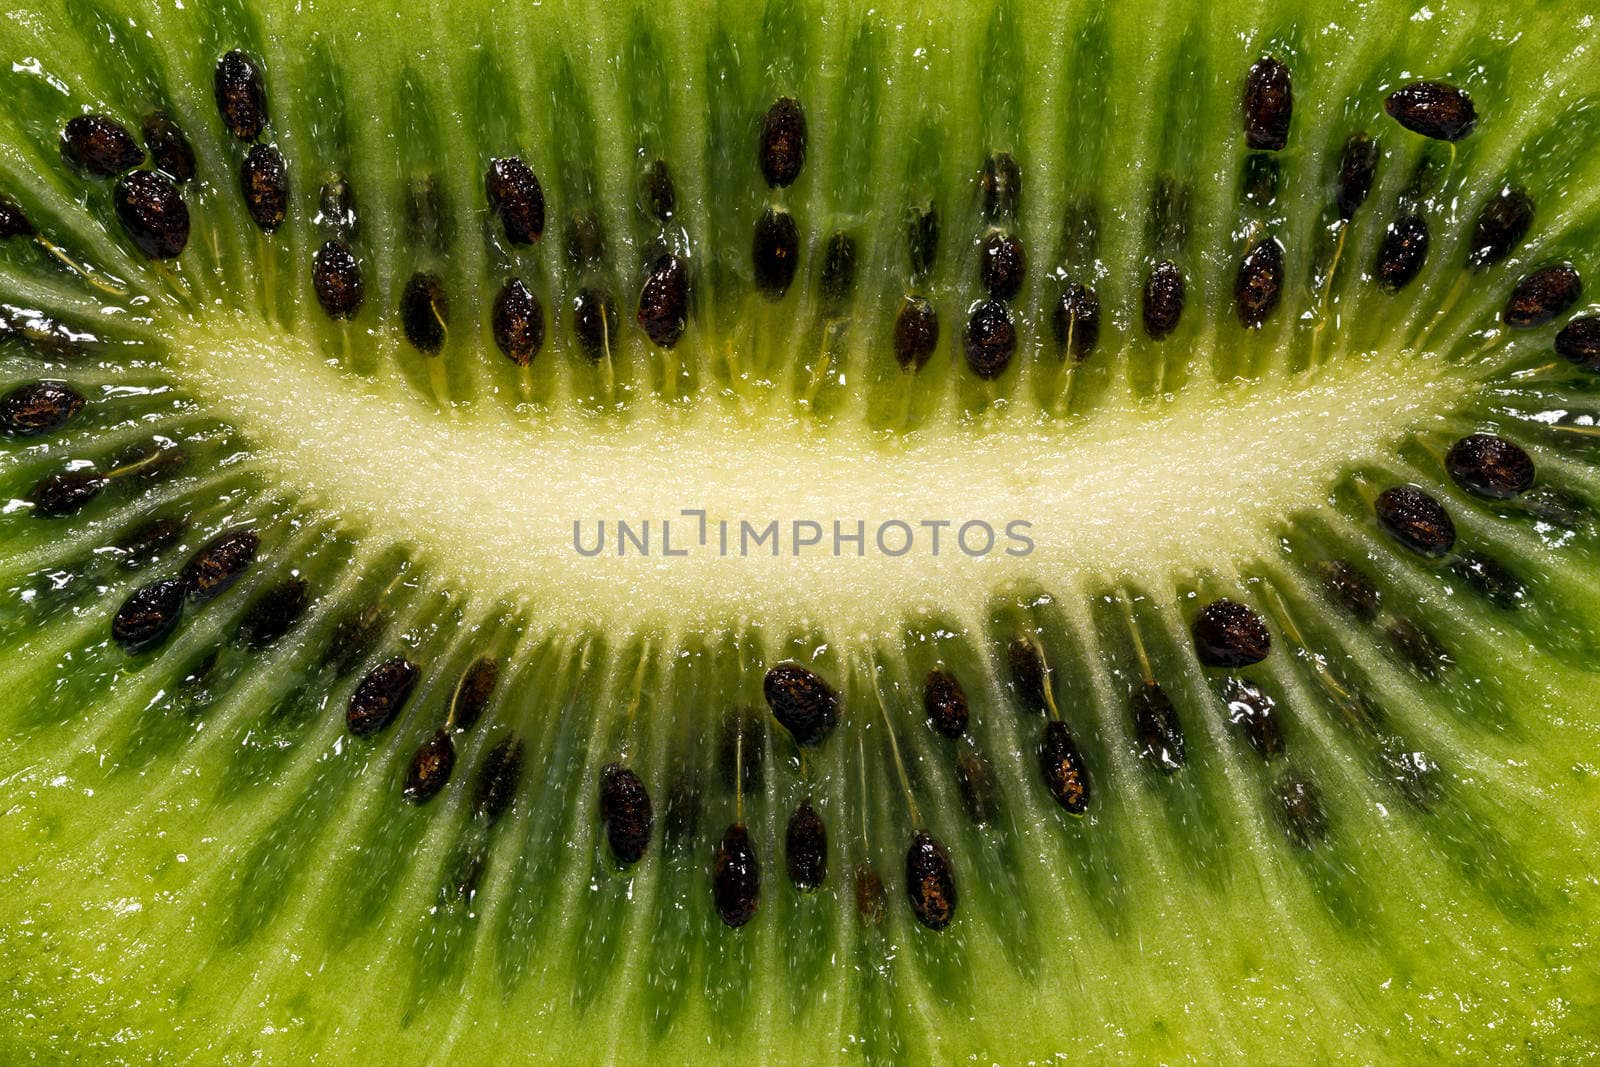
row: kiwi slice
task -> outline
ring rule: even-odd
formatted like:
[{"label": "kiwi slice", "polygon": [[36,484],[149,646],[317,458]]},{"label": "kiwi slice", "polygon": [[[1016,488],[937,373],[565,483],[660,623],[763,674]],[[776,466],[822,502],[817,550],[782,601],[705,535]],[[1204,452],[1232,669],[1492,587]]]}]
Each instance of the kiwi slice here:
[{"label": "kiwi slice", "polygon": [[1590,292],[1600,225],[1600,65],[1588,3],[1422,5],[1420,0],[942,5],[492,3],[447,6],[27,0],[0,20],[0,517],[1,1042],[9,1058],[395,1060],[1029,1061],[1057,1056],[1288,1061],[1445,1056],[1575,1059],[1597,1055],[1594,664],[1600,647],[1600,310]]}]

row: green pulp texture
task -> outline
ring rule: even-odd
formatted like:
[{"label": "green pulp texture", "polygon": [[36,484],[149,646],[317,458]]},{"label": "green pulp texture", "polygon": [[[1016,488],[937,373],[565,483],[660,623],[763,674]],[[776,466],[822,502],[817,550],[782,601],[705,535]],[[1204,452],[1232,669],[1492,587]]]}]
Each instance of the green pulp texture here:
[{"label": "green pulp texture", "polygon": [[[0,508],[0,854],[0,1059],[542,1061],[1030,1061],[1054,1056],[1148,1060],[1577,1059],[1600,1052],[1593,853],[1600,800],[1592,701],[1600,531],[1463,493],[1439,466],[1450,441],[1475,430],[1516,437],[1581,513],[1600,502],[1596,385],[1550,354],[1556,328],[1508,332],[1499,311],[1518,276],[1555,261],[1597,268],[1596,56],[1584,4],[1324,3],[885,5],[493,4],[363,6],[60,1],[0,12],[0,182],[50,242],[0,242],[0,313],[33,310],[101,338],[57,352],[40,335],[0,340],[0,384],[69,379],[92,401],[59,436],[3,442]],[[539,452],[554,484],[584,475],[584,439],[705,442],[712,430],[756,453],[893,450],[957,442],[931,470],[965,501],[1094,499],[1105,527],[1223,531],[1177,560],[1165,539],[1085,535],[1087,548],[923,597],[881,559],[868,575],[773,571],[788,597],[733,598],[747,571],[674,589],[633,573],[599,606],[565,593],[550,564],[506,565],[496,533],[533,514],[461,457]],[[57,143],[67,117],[106,110],[132,129],[160,108],[194,140],[193,235],[180,258],[154,267],[118,229],[110,187],[64,167]],[[1017,157],[1025,184],[1012,227],[1030,253],[1013,363],[993,382],[970,373],[960,339],[977,286],[981,166],[997,150]],[[261,561],[156,651],[131,657],[108,638],[116,605],[224,529],[261,530]],[[212,69],[234,47],[258,57],[291,191],[287,222],[265,235],[246,216],[235,177],[243,151],[216,115]],[[1405,553],[1373,523],[1373,496],[1396,483],[1419,483],[1450,508],[1463,545],[1510,565],[1528,590],[1520,610],[1497,608],[1457,572]],[[329,320],[309,294],[319,186],[335,171],[352,179],[368,300],[350,323]],[[1240,81],[1270,51],[1293,71],[1296,110],[1274,201],[1245,198]],[[1095,785],[1087,814],[1068,816],[1039,781],[1041,727],[1005,658],[1019,638],[1047,654],[1051,712],[1072,726]],[[47,522],[22,503],[38,479],[75,462],[112,470],[152,435],[182,445],[187,466],[166,482],[117,481],[76,518]],[[762,672],[793,657],[837,688],[842,725],[804,758],[765,710]],[[444,724],[465,671],[486,654],[503,666],[483,716],[455,735],[455,775],[424,805],[401,799],[412,754]],[[651,346],[633,323],[641,260],[662,239],[695,263],[694,312],[677,347]],[[656,798],[656,836],[639,864],[619,869],[596,814],[601,769],[623,757]],[[1237,673],[1201,666],[1190,633],[1200,607],[1223,595],[1253,605],[1273,634],[1269,658]],[[1469,89],[1480,128],[1454,147],[1406,133],[1382,111],[1389,90],[1421,76]],[[707,882],[713,844],[736,818],[748,824],[763,870],[761,910],[737,931],[718,921]],[[487,161],[514,152],[540,176],[550,209],[541,244],[510,248],[484,200]],[[950,850],[962,904],[942,933],[918,924],[906,902],[905,848],[926,827]],[[1478,208],[1507,184],[1539,205],[1526,245],[1486,272],[1463,266]],[[550,336],[527,369],[494,351],[487,308],[513,271],[541,298]],[[750,227],[768,203],[800,219],[801,273],[781,302],[754,291]],[[755,163],[758,119],[782,95],[804,103],[811,141],[797,182],[769,190]],[[422,667],[402,712],[372,739],[351,737],[345,709],[367,669],[400,654]],[[1283,464],[1270,490],[1218,475],[1154,510],[1128,440],[1176,410],[1145,463],[1206,471]],[[1238,257],[1263,233],[1285,244],[1283,303],[1259,330],[1241,326],[1233,302]],[[1142,758],[1129,698],[1159,679],[1186,731],[1185,766],[1168,776]],[[1411,208],[1428,216],[1433,248],[1417,280],[1388,295],[1370,277],[1387,223]],[[267,651],[235,637],[249,605],[292,573],[314,592],[306,618]],[[418,271],[446,280],[449,328],[438,356],[419,356],[397,324],[403,289]],[[1058,357],[1051,311],[1069,282],[1092,283],[1105,310],[1097,351],[1080,365]],[[784,877],[784,825],[808,798],[831,834],[827,880],[802,894]],[[887,350],[895,311],[912,291],[936,302],[944,329],[935,357],[913,376]],[[1384,152],[1371,198],[1347,227],[1329,215],[1341,150],[1360,130]],[[1287,754],[1263,760],[1228,718],[1235,673],[1274,696]],[[1326,417],[1340,388],[1403,414],[1371,435],[1272,433],[1272,421]],[[1140,322],[1140,289],[1161,258],[1187,273],[1189,302],[1174,334],[1158,344]],[[968,735],[952,743],[924,723],[923,680],[937,664],[961,679],[973,712]],[[579,355],[570,308],[593,285],[616,294],[622,327],[601,360]],[[138,573],[105,550],[140,519],[181,513],[189,532]],[[1329,829],[1309,848],[1285,833],[1279,795],[1289,770],[1317,784]],[[1353,559],[1382,597],[1373,621],[1351,620],[1323,594],[1319,566]],[[474,801],[484,766],[514,737],[527,754],[511,807],[495,822]],[[816,284],[826,241],[842,230],[858,240],[857,286],[842,311]],[[1454,659],[1436,678],[1396,657],[1387,629],[1423,622]],[[657,157],[670,162],[682,211],[663,229],[639,207],[639,175]],[[915,273],[905,242],[912,212],[933,207],[944,237],[931,273]],[[592,481],[647,492],[669,462],[641,447]],[[565,250],[574,213],[594,211],[608,237],[604,259],[578,266]],[[421,421],[416,440],[385,440],[362,397]],[[881,926],[857,904],[856,869],[874,869],[889,889]],[[737,760],[763,768],[735,790],[726,717],[754,707]],[[1085,455],[1076,483],[1025,478],[1071,447]],[[828,503],[873,484],[870,464],[839,465]],[[354,617],[377,635],[345,661],[328,653]],[[1163,188],[1185,191],[1182,233],[1155,223]],[[509,525],[432,520],[450,496]],[[984,819],[971,817],[973,766],[993,775]],[[434,188],[425,223],[412,218],[420,182]],[[784,507],[808,496],[772,477]]]}]

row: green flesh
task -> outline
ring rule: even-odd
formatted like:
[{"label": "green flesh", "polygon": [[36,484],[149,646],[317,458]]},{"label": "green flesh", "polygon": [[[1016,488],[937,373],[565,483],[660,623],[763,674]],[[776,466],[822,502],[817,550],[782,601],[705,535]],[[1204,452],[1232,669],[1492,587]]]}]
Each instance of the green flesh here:
[{"label": "green flesh", "polygon": [[[1064,1056],[1290,1061],[1447,1055],[1576,1058],[1600,1052],[1593,853],[1600,788],[1592,707],[1600,535],[1592,516],[1569,530],[1457,489],[1440,458],[1466,432],[1502,432],[1533,455],[1542,486],[1600,505],[1597,383],[1551,354],[1559,325],[1507,332],[1498,314],[1518,277],[1558,260],[1591,274],[1600,216],[1596,59],[1583,5],[1336,5],[1013,4],[912,15],[917,7],[504,4],[349,14],[285,3],[161,6],[69,0],[0,15],[0,188],[106,293],[29,239],[0,241],[0,313],[29,309],[101,338],[65,353],[26,337],[0,342],[0,391],[41,378],[70,381],[91,403],[58,433],[1,443],[0,591],[0,852],[0,1058],[509,1060],[998,1061]],[[104,110],[134,130],[161,108],[194,140],[200,177],[183,188],[194,226],[182,257],[153,268],[118,227],[110,187],[65,168],[57,144],[67,117]],[[572,521],[679,519],[683,507],[731,519],[868,523],[867,555],[581,559],[571,551]],[[979,172],[993,149],[1019,160],[1028,280],[1013,304],[1021,343],[1007,373],[987,383],[968,370],[960,338],[978,287]],[[262,534],[259,562],[156,651],[131,657],[109,639],[108,619],[135,588],[173,573],[216,532],[243,524]],[[211,95],[216,57],[236,46],[260,58],[292,194],[287,223],[263,237],[239,200],[239,159]],[[1388,538],[1372,519],[1377,492],[1408,481],[1443,502],[1465,547],[1501,560],[1528,585],[1528,604],[1510,612]],[[660,157],[676,179],[675,247],[694,265],[694,311],[675,349],[654,347],[632,320],[655,224],[637,204],[642,163]],[[1069,818],[1044,790],[1035,753],[1044,721],[1018,701],[1004,651],[1020,635],[1036,641],[1094,780],[1088,815]],[[1265,51],[1292,69],[1296,109],[1275,206],[1244,202],[1240,79]],[[348,325],[324,316],[310,289],[319,187],[336,170],[354,186],[367,302]],[[118,480],[74,518],[43,520],[21,502],[41,476],[87,460],[104,471],[155,436],[182,444],[188,463],[165,481]],[[1031,556],[891,558],[869,550],[879,521],[1032,521]],[[459,678],[483,654],[503,664],[489,709],[458,735],[452,780],[424,806],[400,797],[411,754],[444,723]],[[763,705],[762,672],[784,658],[806,662],[840,692],[841,727],[804,758]],[[1480,125],[1453,148],[1406,132],[1382,112],[1387,92],[1416,77],[1469,88]],[[644,860],[619,871],[596,813],[601,768],[621,757],[649,787],[657,824]],[[1396,296],[1369,277],[1385,230],[1425,156],[1440,166],[1422,200],[1433,242],[1423,273]],[[763,867],[760,912],[737,931],[718,922],[707,883],[711,849],[741,808]],[[1253,605],[1273,633],[1267,660],[1231,673],[1197,663],[1190,624],[1219,595]],[[543,240],[513,250],[484,200],[487,161],[515,153],[540,176],[548,209]],[[952,854],[961,910],[942,934],[918,925],[905,899],[904,850],[923,824]],[[1462,269],[1479,206],[1509,181],[1537,202],[1533,230],[1507,261],[1480,273]],[[373,739],[351,737],[344,711],[367,667],[401,653],[423,669],[399,716]],[[780,95],[802,101],[811,136],[799,180],[769,191],[755,163],[758,119]],[[799,273],[781,302],[754,291],[750,228],[768,202],[793,212],[802,236]],[[1286,247],[1284,299],[1259,331],[1240,327],[1232,298],[1239,255],[1264,232]],[[547,341],[526,370],[495,351],[488,308],[512,272],[544,302]],[[1167,777],[1140,760],[1128,693],[1157,679],[1183,722],[1188,763]],[[234,632],[259,593],[294,573],[312,589],[308,615],[270,650],[241,648]],[[1059,358],[1050,318],[1065,277],[1094,284],[1104,310],[1099,347],[1080,365]],[[783,874],[784,824],[808,795],[830,831],[827,882],[802,896]],[[1356,130],[1382,143],[1376,186],[1341,238],[1327,227],[1340,151]],[[1222,686],[1236,674],[1274,697],[1288,754],[1268,763],[1228,721]],[[431,361],[406,343],[397,307],[417,270],[445,279],[448,340]],[[1152,343],[1139,320],[1143,278],[1164,257],[1186,271],[1189,301],[1174,335]],[[908,291],[935,302],[942,340],[920,374],[900,370],[888,338]],[[514,733],[528,754],[512,808],[494,825],[472,811],[480,767]],[[1286,835],[1272,789],[1291,765],[1321,792],[1329,833],[1308,849]],[[186,516],[189,532],[143,571],[121,568],[104,547],[149,515]],[[970,697],[970,736],[951,743],[924,722],[922,679],[943,662]],[[595,284],[615,294],[621,326],[598,366],[577,351],[571,302]],[[763,771],[740,799],[722,763],[725,712],[756,707]],[[1320,592],[1319,565],[1354,561],[1383,593],[1377,621],[1355,622]],[[1455,661],[1435,679],[1407,667],[1383,634],[1400,617],[1422,621]],[[830,308],[817,285],[826,240],[842,229],[859,248],[854,294]],[[957,783],[959,753],[992,763],[999,815],[974,826]],[[924,203],[940,211],[941,249],[931,277],[912,280],[906,218]],[[1163,175],[1188,187],[1187,236],[1152,237],[1151,192]],[[565,253],[569,216],[590,209],[608,235],[605,264],[578,270]],[[850,883],[861,862],[887,883],[887,921],[864,925]],[[1437,794],[1419,804],[1392,780],[1405,751],[1437,763]],[[328,662],[334,628],[363,611],[379,629],[363,656]],[[440,192],[437,238],[417,237],[405,207],[426,175]],[[1063,239],[1083,203],[1101,220],[1092,253]],[[687,835],[668,828],[674,798],[693,787],[701,815]]]}]

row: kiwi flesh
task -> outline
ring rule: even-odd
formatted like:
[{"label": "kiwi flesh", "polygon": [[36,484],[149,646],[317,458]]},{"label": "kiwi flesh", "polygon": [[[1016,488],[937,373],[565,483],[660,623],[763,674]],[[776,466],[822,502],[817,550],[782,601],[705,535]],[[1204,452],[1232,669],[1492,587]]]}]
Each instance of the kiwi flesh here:
[{"label": "kiwi flesh", "polygon": [[1600,84],[1587,4],[1215,3],[1184,11],[1146,0],[960,5],[470,3],[345,11],[270,0],[175,6],[128,0],[30,0],[0,18],[0,591],[1,773],[0,1048],[7,1060],[425,1060],[1028,1061],[1053,1056],[1171,1060],[1585,1059],[1600,1053],[1591,864],[1599,806],[1592,693],[1600,567],[1600,310],[1588,288],[1600,226]]}]

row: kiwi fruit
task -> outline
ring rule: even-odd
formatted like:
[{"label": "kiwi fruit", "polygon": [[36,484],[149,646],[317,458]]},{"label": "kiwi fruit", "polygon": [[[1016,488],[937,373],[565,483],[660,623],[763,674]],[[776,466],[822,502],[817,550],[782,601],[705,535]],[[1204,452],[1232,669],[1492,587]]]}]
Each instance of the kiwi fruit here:
[{"label": "kiwi fruit", "polygon": [[1600,98],[1592,3],[1030,2],[949,5],[468,3],[345,7],[270,1],[20,0],[0,26],[0,782],[0,1059],[146,1061],[854,1061],[1586,1059],[1600,1055],[1595,681],[1600,625]]}]

